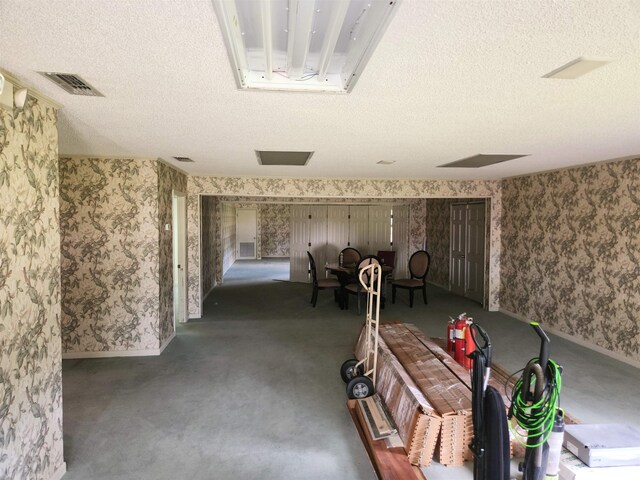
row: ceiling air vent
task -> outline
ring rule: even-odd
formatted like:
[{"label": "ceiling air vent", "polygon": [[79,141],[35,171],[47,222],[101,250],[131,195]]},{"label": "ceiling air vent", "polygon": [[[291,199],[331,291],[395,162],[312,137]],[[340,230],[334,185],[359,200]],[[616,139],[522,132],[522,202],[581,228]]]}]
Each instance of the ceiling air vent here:
[{"label": "ceiling air vent", "polygon": [[286,166],[306,166],[314,152],[275,151],[261,151],[255,150],[259,165]]},{"label": "ceiling air vent", "polygon": [[468,157],[463,159],[439,166],[439,167],[456,168],[479,168],[527,156],[530,154],[479,154],[474,156]]},{"label": "ceiling air vent", "polygon": [[174,159],[180,162],[187,163],[195,163],[194,160],[188,157],[181,157],[175,156]]},{"label": "ceiling air vent", "polygon": [[44,76],[69,93],[73,95],[90,96],[98,96],[103,97],[104,95],[85,81],[82,78],[75,74],[71,74],[50,72],[39,72]]}]

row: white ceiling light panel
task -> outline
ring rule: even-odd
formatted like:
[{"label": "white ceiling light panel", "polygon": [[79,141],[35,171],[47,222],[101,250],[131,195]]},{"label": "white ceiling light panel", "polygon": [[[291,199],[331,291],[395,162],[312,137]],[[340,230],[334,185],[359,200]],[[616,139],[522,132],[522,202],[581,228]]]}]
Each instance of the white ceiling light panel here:
[{"label": "white ceiling light panel", "polygon": [[352,89],[384,33],[401,0],[213,0],[238,85],[242,89],[286,90],[348,93]]},{"label": "white ceiling light panel", "polygon": [[590,58],[580,57],[542,76],[544,78],[567,79],[575,79],[611,62],[611,59],[595,58]]}]

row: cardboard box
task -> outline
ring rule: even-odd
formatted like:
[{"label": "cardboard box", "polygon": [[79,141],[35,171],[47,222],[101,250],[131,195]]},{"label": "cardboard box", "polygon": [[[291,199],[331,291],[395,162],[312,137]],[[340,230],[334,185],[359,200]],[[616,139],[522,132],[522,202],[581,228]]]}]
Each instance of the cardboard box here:
[{"label": "cardboard box", "polygon": [[559,477],[560,480],[636,480],[640,479],[640,466],[595,467],[590,467],[585,464],[573,454],[564,448],[561,457]]},{"label": "cardboard box", "polygon": [[616,424],[583,424],[579,425],[567,425],[564,438],[564,447],[590,467],[629,466],[640,466],[640,430],[630,425]]}]

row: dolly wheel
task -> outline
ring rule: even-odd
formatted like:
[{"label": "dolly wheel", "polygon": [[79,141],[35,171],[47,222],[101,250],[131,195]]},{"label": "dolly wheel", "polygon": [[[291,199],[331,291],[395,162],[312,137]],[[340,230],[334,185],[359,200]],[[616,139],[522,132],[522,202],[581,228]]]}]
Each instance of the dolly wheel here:
[{"label": "dolly wheel", "polygon": [[351,379],[364,373],[362,364],[356,368],[358,361],[357,359],[349,359],[343,363],[340,369],[341,379],[347,384]]},{"label": "dolly wheel", "polygon": [[348,398],[353,399],[362,399],[370,396],[374,394],[374,390],[373,383],[369,377],[363,376],[358,376],[349,381],[347,388],[347,392]]}]

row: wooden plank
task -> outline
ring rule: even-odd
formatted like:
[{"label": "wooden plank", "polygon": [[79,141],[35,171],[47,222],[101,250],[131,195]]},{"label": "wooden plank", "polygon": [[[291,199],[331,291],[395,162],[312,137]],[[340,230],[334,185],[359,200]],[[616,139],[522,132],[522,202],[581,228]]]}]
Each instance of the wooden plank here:
[{"label": "wooden plank", "polygon": [[407,456],[404,448],[400,447],[387,448],[386,444],[384,440],[373,440],[365,424],[361,413],[356,404],[357,400],[348,400],[347,407],[365,447],[375,471],[380,480],[406,480],[411,479],[422,480],[426,480],[420,469],[411,465]]}]

